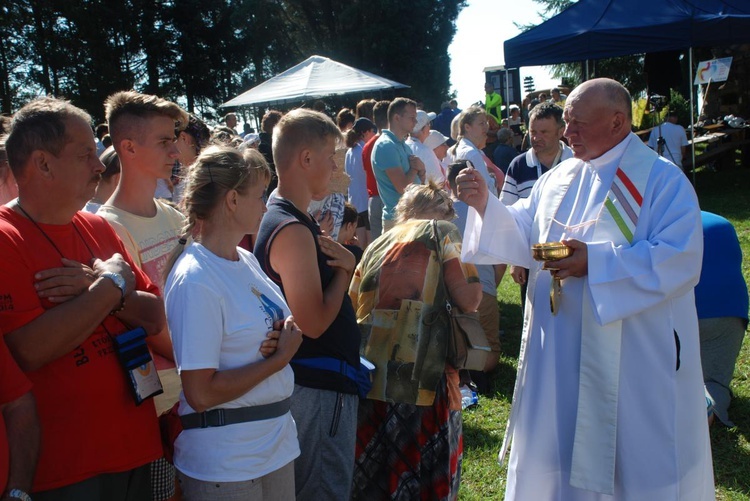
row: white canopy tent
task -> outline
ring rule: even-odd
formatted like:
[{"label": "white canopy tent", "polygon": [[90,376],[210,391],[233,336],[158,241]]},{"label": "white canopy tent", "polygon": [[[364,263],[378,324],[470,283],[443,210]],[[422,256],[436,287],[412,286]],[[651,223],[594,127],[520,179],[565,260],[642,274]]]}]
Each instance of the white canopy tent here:
[{"label": "white canopy tent", "polygon": [[335,95],[400,88],[408,88],[408,86],[343,64],[322,56],[312,56],[304,61],[262,83],[225,103],[220,107],[234,107],[266,104],[271,105],[302,101]]}]

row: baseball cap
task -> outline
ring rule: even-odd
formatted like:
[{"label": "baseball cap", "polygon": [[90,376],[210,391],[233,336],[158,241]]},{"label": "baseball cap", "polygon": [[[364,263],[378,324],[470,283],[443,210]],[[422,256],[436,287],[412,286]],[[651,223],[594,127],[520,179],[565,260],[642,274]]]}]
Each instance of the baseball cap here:
[{"label": "baseball cap", "polygon": [[436,118],[436,114],[433,112],[426,112],[422,110],[417,110],[417,123],[411,133],[418,133],[423,127]]},{"label": "baseball cap", "polygon": [[425,140],[423,144],[429,148],[433,149],[439,146],[448,141],[448,138],[440,132],[436,130],[431,130],[429,135]]},{"label": "baseball cap", "polygon": [[377,127],[375,125],[372,121],[365,117],[359,117],[354,123],[353,128],[357,133],[362,134],[370,130],[377,131]]}]

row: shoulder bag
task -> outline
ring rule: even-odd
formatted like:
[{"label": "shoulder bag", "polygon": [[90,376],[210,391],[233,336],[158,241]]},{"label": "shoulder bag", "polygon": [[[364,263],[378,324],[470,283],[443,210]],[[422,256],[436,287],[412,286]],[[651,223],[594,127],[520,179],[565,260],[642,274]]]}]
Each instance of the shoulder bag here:
[{"label": "shoulder bag", "polygon": [[491,350],[484,331],[481,325],[478,312],[462,312],[457,306],[452,304],[448,290],[445,284],[444,267],[441,242],[438,234],[437,221],[432,220],[433,238],[435,243],[440,275],[439,282],[443,290],[446,303],[445,307],[450,327],[450,333],[448,340],[447,362],[456,369],[483,370],[488,355]]}]

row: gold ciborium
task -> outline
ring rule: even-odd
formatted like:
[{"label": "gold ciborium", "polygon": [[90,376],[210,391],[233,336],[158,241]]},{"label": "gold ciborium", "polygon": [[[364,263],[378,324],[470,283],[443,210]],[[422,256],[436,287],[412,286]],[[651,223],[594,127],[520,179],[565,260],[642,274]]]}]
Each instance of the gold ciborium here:
[{"label": "gold ciborium", "polygon": [[[548,263],[550,263],[568,257],[572,254],[572,249],[559,242],[549,242],[547,243],[541,243],[532,245],[531,249],[533,258],[538,261],[542,261],[547,263],[547,269],[553,271],[557,270]],[[559,309],[559,301],[562,293],[561,280],[553,275],[550,290],[550,308],[553,315],[556,315]]]}]

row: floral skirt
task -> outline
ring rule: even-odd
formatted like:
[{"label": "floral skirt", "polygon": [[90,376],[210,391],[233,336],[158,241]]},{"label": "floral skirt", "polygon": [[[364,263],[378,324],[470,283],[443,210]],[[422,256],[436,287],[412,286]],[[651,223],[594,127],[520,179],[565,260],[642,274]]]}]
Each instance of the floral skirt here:
[{"label": "floral skirt", "polygon": [[461,411],[450,410],[445,375],[438,386],[433,406],[419,406],[407,404],[394,404],[371,400],[362,400],[359,405],[357,439],[352,496],[352,500],[453,500],[457,497],[460,479],[463,444]]}]

